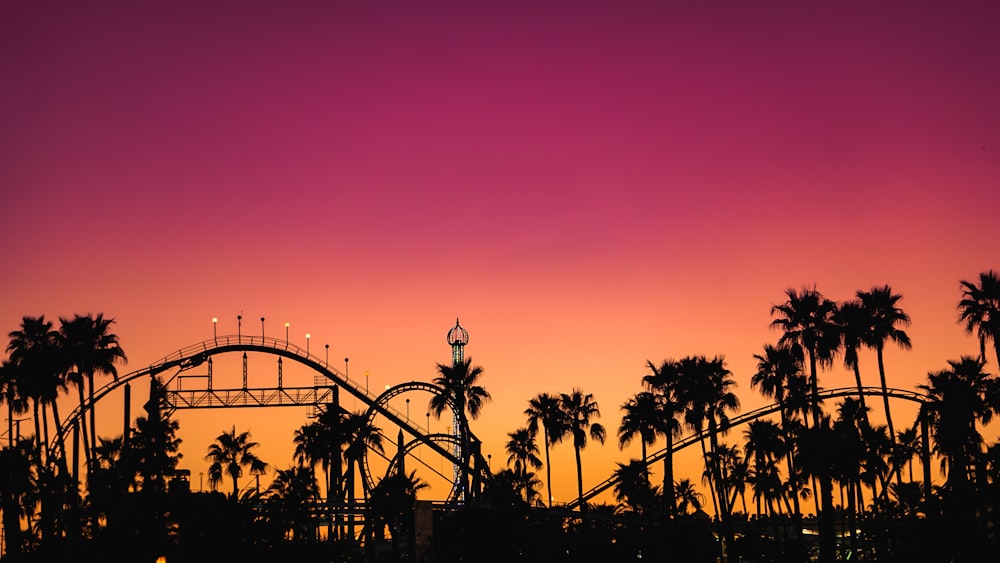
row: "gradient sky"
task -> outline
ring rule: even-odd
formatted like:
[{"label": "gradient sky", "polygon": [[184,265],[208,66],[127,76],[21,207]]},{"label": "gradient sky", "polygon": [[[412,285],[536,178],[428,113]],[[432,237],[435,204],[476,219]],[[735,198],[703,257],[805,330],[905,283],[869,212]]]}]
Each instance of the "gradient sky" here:
[{"label": "gradient sky", "polygon": [[[331,344],[331,358],[349,357],[352,379],[368,371],[372,387],[433,378],[436,363],[451,361],[445,335],[458,316],[471,335],[466,355],[485,369],[483,383],[494,396],[474,425],[495,470],[504,463],[506,434],[523,424],[527,400],[540,392],[568,392],[575,386],[594,394],[611,438],[584,451],[584,487],[600,482],[639,448],[618,449],[615,437],[623,403],[638,390],[647,360],[723,354],[746,412],[766,403],[750,385],[754,355],[780,335],[769,328],[771,305],[783,302],[785,289],[814,286],[834,301],[889,283],[912,318],[910,351],[887,351],[888,385],[909,390],[978,345],[956,322],[961,281],[1000,266],[997,212],[1000,201],[1000,6],[991,2],[240,2],[32,2],[0,3],[0,223],[5,259],[0,284],[0,325],[8,333],[27,315],[106,314],[129,357],[126,374],[212,335],[211,317],[219,317],[219,334],[236,333],[236,315],[243,313],[245,332],[281,336],[287,321],[293,343]],[[180,411],[183,466],[198,474],[207,445],[225,429],[249,430],[262,447],[259,455],[280,469],[291,465],[291,432],[306,421],[304,409]],[[556,501],[575,497],[572,446],[553,449]],[[851,386],[853,377],[839,368],[820,375],[823,387]],[[862,377],[873,386],[878,380],[873,353],[862,356]],[[273,367],[253,367],[250,382],[273,386]],[[120,434],[121,414],[106,414],[100,432]],[[680,470],[678,477],[701,480],[696,459]],[[238,367],[215,381],[240,385]]]}]

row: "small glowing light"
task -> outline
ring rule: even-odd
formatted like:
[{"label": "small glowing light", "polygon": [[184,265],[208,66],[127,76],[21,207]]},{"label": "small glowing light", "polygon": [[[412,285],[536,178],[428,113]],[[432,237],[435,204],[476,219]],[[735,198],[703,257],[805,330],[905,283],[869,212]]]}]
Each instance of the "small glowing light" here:
[{"label": "small glowing light", "polygon": [[288,322],[286,322],[285,325],[286,328],[290,327],[290,323]]},{"label": "small glowing light", "polygon": [[212,320],[213,323],[217,323],[218,321],[219,320],[215,317],[213,317]]}]

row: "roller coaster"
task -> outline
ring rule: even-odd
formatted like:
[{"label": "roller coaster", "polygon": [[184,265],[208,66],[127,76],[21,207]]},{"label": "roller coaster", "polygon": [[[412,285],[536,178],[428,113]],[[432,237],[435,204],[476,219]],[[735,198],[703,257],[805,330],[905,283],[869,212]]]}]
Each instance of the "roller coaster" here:
[{"label": "roller coaster", "polygon": [[[50,441],[49,448],[58,455],[65,446],[69,433],[95,404],[113,392],[143,378],[157,378],[164,388],[169,409],[294,406],[343,408],[339,404],[342,391],[362,402],[369,423],[381,416],[400,430],[397,437],[383,431],[383,441],[397,445],[396,456],[369,449],[361,466],[364,487],[369,493],[381,477],[394,470],[401,456],[406,456],[452,483],[447,497],[436,502],[454,504],[464,501],[458,474],[468,475],[478,485],[469,489],[472,496],[491,478],[489,466],[476,449],[467,456],[458,455],[458,443],[478,444],[479,440],[465,427],[463,436],[431,432],[412,421],[407,413],[401,413],[390,405],[390,399],[406,393],[421,392],[446,397],[445,390],[432,383],[412,381],[388,387],[376,396],[369,392],[367,382],[363,385],[307,350],[283,339],[238,334],[219,336],[185,347],[143,368],[119,377],[108,383],[68,414]],[[243,385],[239,388],[217,389],[212,386],[212,358],[224,354],[241,354],[243,359]],[[250,388],[247,384],[247,353],[261,353],[278,357],[278,383],[275,387]],[[287,387],[283,385],[281,367],[283,359],[296,362],[315,372],[314,385],[306,387]],[[675,442],[671,450],[665,448],[648,455],[646,461],[647,467],[707,437],[707,430],[688,435]],[[723,429],[727,430],[779,412],[779,405],[772,404],[731,418]],[[581,502],[589,502],[615,485],[619,479],[613,474],[564,506],[569,509],[579,508]],[[446,475],[427,461],[413,456],[419,446],[425,446],[454,469],[452,476]],[[899,389],[888,389],[889,397],[922,404],[927,399],[923,394]],[[857,396],[858,388],[839,388],[820,391],[820,399]],[[867,396],[882,396],[882,388],[866,387],[860,391]],[[191,375],[190,371],[202,365],[208,365],[209,375]],[[369,459],[378,457],[386,468],[384,472],[377,471]],[[130,420],[126,401],[126,421]],[[448,401],[455,417],[454,404]],[[404,433],[411,438],[402,441]],[[190,388],[191,380],[198,385]]]}]

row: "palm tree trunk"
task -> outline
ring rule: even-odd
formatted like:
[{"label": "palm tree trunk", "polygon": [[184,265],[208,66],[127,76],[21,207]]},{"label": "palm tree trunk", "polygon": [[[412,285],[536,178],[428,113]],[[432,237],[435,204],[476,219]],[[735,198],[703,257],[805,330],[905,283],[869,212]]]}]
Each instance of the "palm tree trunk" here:
[{"label": "palm tree trunk", "polygon": [[[879,372],[880,372],[880,379],[883,395],[883,400],[891,446],[889,458],[893,467],[896,463],[896,454],[897,444],[896,437],[890,411],[888,390],[885,375],[883,356],[883,348],[881,345],[876,348]],[[901,473],[897,471],[896,478],[898,484],[902,485],[902,477]]]},{"label": "palm tree trunk", "polygon": [[85,409],[86,402],[84,392],[84,382],[81,380],[77,388],[80,407],[80,415],[78,418],[80,421],[83,440],[84,454],[84,458],[89,466],[91,455],[87,427]]},{"label": "palm tree trunk", "polygon": [[583,500],[582,468],[581,451],[581,447],[574,445],[577,471],[577,477],[578,493],[579,505],[581,513],[585,513],[587,510],[585,502]]},{"label": "palm tree trunk", "polygon": [[546,480],[546,484],[548,503],[548,507],[552,508],[551,469],[549,447],[548,433],[543,424],[543,437],[545,450]]},{"label": "palm tree trunk", "polygon": [[672,462],[673,448],[673,443],[672,434],[668,431],[666,438],[666,453],[664,457],[664,483],[663,488],[665,500],[667,504],[667,510],[668,518],[674,518],[677,512],[676,501],[676,496],[673,479],[673,466]]},{"label": "palm tree trunk", "polygon": [[[96,448],[97,443],[96,430],[96,408],[94,396],[94,377],[92,373],[88,373],[87,376],[88,381],[89,399],[90,431],[90,448]],[[93,455],[93,451],[88,451],[87,457],[88,461],[92,459]]]}]

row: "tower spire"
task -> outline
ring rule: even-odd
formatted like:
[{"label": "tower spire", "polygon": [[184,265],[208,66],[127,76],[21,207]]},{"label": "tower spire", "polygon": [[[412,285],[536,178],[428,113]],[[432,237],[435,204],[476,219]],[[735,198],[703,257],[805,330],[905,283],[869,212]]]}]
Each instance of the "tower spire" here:
[{"label": "tower spire", "polygon": [[464,346],[469,342],[469,336],[467,330],[460,326],[458,317],[456,317],[456,325],[447,332],[447,340],[452,349],[452,364],[457,365],[464,362]]}]

